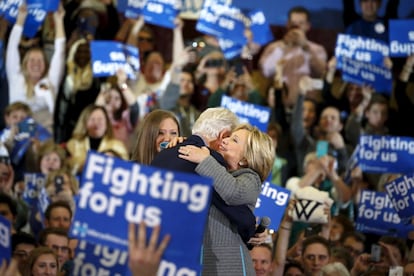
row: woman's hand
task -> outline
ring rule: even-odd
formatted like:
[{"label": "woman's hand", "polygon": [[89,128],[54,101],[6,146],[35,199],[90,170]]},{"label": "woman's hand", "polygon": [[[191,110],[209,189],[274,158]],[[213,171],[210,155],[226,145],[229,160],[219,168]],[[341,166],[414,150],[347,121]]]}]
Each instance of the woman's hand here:
[{"label": "woman's hand", "polygon": [[170,148],[174,147],[178,144],[182,143],[185,139],[186,141],[186,137],[176,136],[178,137],[175,137],[171,138],[171,139],[166,147],[166,148]]},{"label": "woman's hand", "polygon": [[178,151],[179,153],[179,157],[188,161],[196,163],[200,163],[210,155],[210,150],[206,147],[202,147],[200,148],[196,146],[190,145],[186,145],[188,146],[181,146]]}]

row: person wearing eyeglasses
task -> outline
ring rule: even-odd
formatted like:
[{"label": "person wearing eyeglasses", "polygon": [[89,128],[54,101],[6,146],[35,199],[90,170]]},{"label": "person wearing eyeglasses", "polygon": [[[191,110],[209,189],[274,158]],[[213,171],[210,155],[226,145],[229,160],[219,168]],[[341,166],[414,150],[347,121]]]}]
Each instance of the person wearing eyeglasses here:
[{"label": "person wearing eyeglasses", "polygon": [[48,247],[54,251],[58,258],[59,267],[62,268],[65,263],[70,260],[70,255],[69,238],[66,230],[61,228],[55,228],[49,227],[51,228],[46,228],[39,233],[39,237],[38,241],[40,246],[44,246]]},{"label": "person wearing eyeglasses", "polygon": [[303,241],[302,256],[302,262],[305,273],[305,275],[320,275],[323,266],[329,263],[331,254],[330,251],[330,246],[329,241],[321,236],[315,235],[316,236],[311,236],[307,238]]},{"label": "person wearing eyeglasses", "polygon": [[[22,275],[24,271],[24,269],[27,265],[28,257],[30,255],[31,251],[37,247],[37,243],[35,237],[31,234],[24,232],[17,232],[11,236],[12,248],[12,257],[17,261],[18,265],[18,270],[19,270]],[[0,275],[4,275],[2,274],[0,273]]]}]

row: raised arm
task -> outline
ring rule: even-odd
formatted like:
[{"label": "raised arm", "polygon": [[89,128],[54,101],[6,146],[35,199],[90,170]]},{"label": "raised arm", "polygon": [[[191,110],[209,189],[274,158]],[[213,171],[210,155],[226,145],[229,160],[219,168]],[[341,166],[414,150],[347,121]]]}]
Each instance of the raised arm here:
[{"label": "raised arm", "polygon": [[58,9],[53,15],[55,27],[55,39],[53,56],[52,56],[48,73],[49,80],[50,80],[53,86],[55,95],[57,94],[60,85],[63,78],[65,65],[65,47],[66,39],[64,25],[64,19],[65,11],[62,4],[60,4]]},{"label": "raised arm", "polygon": [[8,43],[7,47],[6,58],[6,68],[7,76],[9,77],[21,73],[21,62],[18,47],[20,41],[22,36],[23,28],[27,15],[27,9],[26,4],[22,4],[19,8],[17,17],[15,25],[14,25],[10,34]]}]

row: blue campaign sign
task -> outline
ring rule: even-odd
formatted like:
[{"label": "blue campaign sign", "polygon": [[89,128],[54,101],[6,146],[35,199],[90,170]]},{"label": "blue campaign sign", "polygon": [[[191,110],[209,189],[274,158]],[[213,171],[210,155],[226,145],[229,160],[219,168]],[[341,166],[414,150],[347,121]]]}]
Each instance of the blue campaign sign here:
[{"label": "blue campaign sign", "polygon": [[260,45],[264,45],[268,43],[269,42],[274,40],[274,37],[269,24],[266,20],[265,16],[262,10],[257,10],[250,12],[248,15],[250,19],[251,23],[250,25],[250,29],[253,34],[253,41],[258,44]]},{"label": "blue campaign sign", "polygon": [[58,10],[60,1],[58,0],[46,0],[45,3],[45,10],[51,12],[57,11]]},{"label": "blue campaign sign", "polygon": [[[163,259],[179,268],[185,268],[197,274],[201,268],[199,263],[203,234],[209,208],[212,188],[212,179],[193,174],[177,173],[156,168],[143,166],[139,164],[100,154],[90,151],[83,172],[76,212],[70,232],[74,237],[93,243],[108,246],[114,249],[127,250],[128,244],[127,231],[129,222],[138,223],[144,220],[148,227],[152,228],[157,225],[161,225],[161,237],[168,233],[172,237]],[[183,225],[192,224],[191,231],[183,231]]]},{"label": "blue campaign sign", "polygon": [[381,93],[388,95],[391,94],[393,82],[391,70],[383,66],[378,66],[368,63],[357,61],[343,57],[341,58],[342,74],[342,78],[344,81],[354,83],[360,85],[369,85],[374,88],[376,92]]},{"label": "blue campaign sign", "polygon": [[389,40],[390,56],[395,57],[404,57],[409,56],[414,53],[414,19],[408,20],[389,20]]},{"label": "blue campaign sign", "polygon": [[40,173],[25,173],[24,175],[24,179],[25,187],[22,198],[29,206],[33,206],[37,204],[38,198],[38,194],[41,188],[45,186],[46,177],[44,174]]},{"label": "blue campaign sign", "polygon": [[243,45],[237,44],[235,43],[231,40],[223,38],[219,38],[218,41],[219,41],[219,45],[222,51],[225,58],[229,60],[239,56],[241,55],[243,47]]},{"label": "blue campaign sign", "polygon": [[171,29],[175,27],[174,21],[180,11],[181,3],[180,1],[172,0],[148,0],[142,12],[145,20],[145,22],[153,24],[159,26]]},{"label": "blue campaign sign", "polygon": [[19,133],[15,135],[14,140],[15,144],[10,155],[11,160],[13,164],[19,164],[24,155],[31,144],[31,139],[34,138],[42,142],[52,138],[52,134],[44,127],[40,124],[36,123],[33,118],[28,117],[18,124]]},{"label": "blue campaign sign", "polygon": [[124,12],[124,13],[127,18],[131,18],[135,19],[139,17],[142,13],[147,1],[148,0],[119,0],[118,3],[117,8],[119,12]]},{"label": "blue campaign sign", "polygon": [[277,230],[284,214],[287,206],[289,202],[290,194],[291,193],[288,189],[272,184],[269,182],[264,182],[261,193],[256,204],[256,207],[254,212],[256,217],[262,217],[266,216],[270,218],[271,222],[269,226],[269,229]]},{"label": "blue campaign sign", "polygon": [[110,248],[100,244],[92,244],[83,240],[81,240],[76,248],[76,253],[73,262],[74,263],[72,273],[71,275],[105,275],[122,276],[126,275],[126,271],[128,270],[128,252]]},{"label": "blue campaign sign", "polygon": [[25,1],[21,0],[6,0],[4,1],[0,1],[0,6],[1,12],[6,20],[12,24],[14,24],[15,23],[18,12],[18,9],[20,5]]},{"label": "blue campaign sign", "polygon": [[3,216],[0,215],[0,263],[3,265],[4,261],[8,264],[11,258],[11,225],[10,221]]},{"label": "blue campaign sign", "polygon": [[224,107],[230,110],[236,114],[241,122],[246,122],[260,129],[262,131],[266,133],[267,129],[270,116],[270,108],[268,107],[253,104],[246,102],[227,96],[223,95],[221,101],[221,107]]},{"label": "blue campaign sign", "polygon": [[372,173],[400,173],[407,174],[414,171],[414,139],[410,137],[389,136],[373,135],[361,135],[359,142],[357,155],[358,163],[362,171]]},{"label": "blue campaign sign", "polygon": [[342,70],[342,58],[372,64],[372,65],[383,66],[384,62],[384,57],[389,56],[389,50],[388,46],[385,42],[369,38],[359,36],[344,34],[338,34],[336,43],[335,52],[335,56],[337,59],[337,68]]},{"label": "blue campaign sign", "polygon": [[406,220],[411,219],[414,215],[414,173],[409,173],[411,174],[404,175],[385,185],[385,189],[388,195],[391,200],[393,206],[396,211],[401,219]]},{"label": "blue campaign sign", "polygon": [[246,26],[247,17],[242,12],[239,8],[214,0],[205,0],[200,15],[197,21],[196,28],[199,31],[203,33],[221,38],[225,38],[231,40],[237,44],[246,45],[246,39],[244,35],[244,31]]},{"label": "blue campaign sign", "polygon": [[136,73],[139,69],[139,54],[137,49],[130,45],[126,45],[119,42],[111,41],[91,41],[91,51],[93,74],[97,77],[105,77],[112,76],[116,75],[117,69],[122,69],[126,72],[127,76],[131,79],[136,79]]},{"label": "blue campaign sign", "polygon": [[30,38],[34,37],[43,23],[46,17],[48,9],[53,8],[54,3],[45,2],[44,0],[28,0],[27,3],[27,7],[28,13],[24,26],[23,34],[28,37]]},{"label": "blue campaign sign", "polygon": [[390,199],[385,192],[379,192],[368,190],[363,190],[361,193],[360,201],[358,205],[358,212],[356,220],[356,226],[357,230],[366,233],[373,233],[379,235],[386,235],[397,236],[405,238],[407,237],[408,232],[413,230],[413,225],[405,225],[401,220],[397,213],[394,209]]}]

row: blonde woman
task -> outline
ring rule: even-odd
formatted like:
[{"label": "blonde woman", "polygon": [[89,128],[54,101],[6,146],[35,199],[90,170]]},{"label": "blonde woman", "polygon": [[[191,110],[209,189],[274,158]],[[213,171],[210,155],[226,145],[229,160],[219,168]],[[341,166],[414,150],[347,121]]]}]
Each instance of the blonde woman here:
[{"label": "blonde woman", "polygon": [[23,27],[28,13],[26,5],[22,4],[19,8],[18,16],[10,34],[7,50],[6,59],[6,69],[9,86],[9,103],[20,101],[28,104],[31,108],[33,112],[33,116],[35,120],[52,132],[53,118],[57,91],[63,78],[65,53],[65,43],[66,41],[63,22],[63,18],[65,13],[62,6],[53,14],[55,27],[56,31],[55,38],[54,52],[49,65],[44,52],[42,48],[33,48],[27,51],[21,63],[18,47],[19,43],[22,37]]}]

